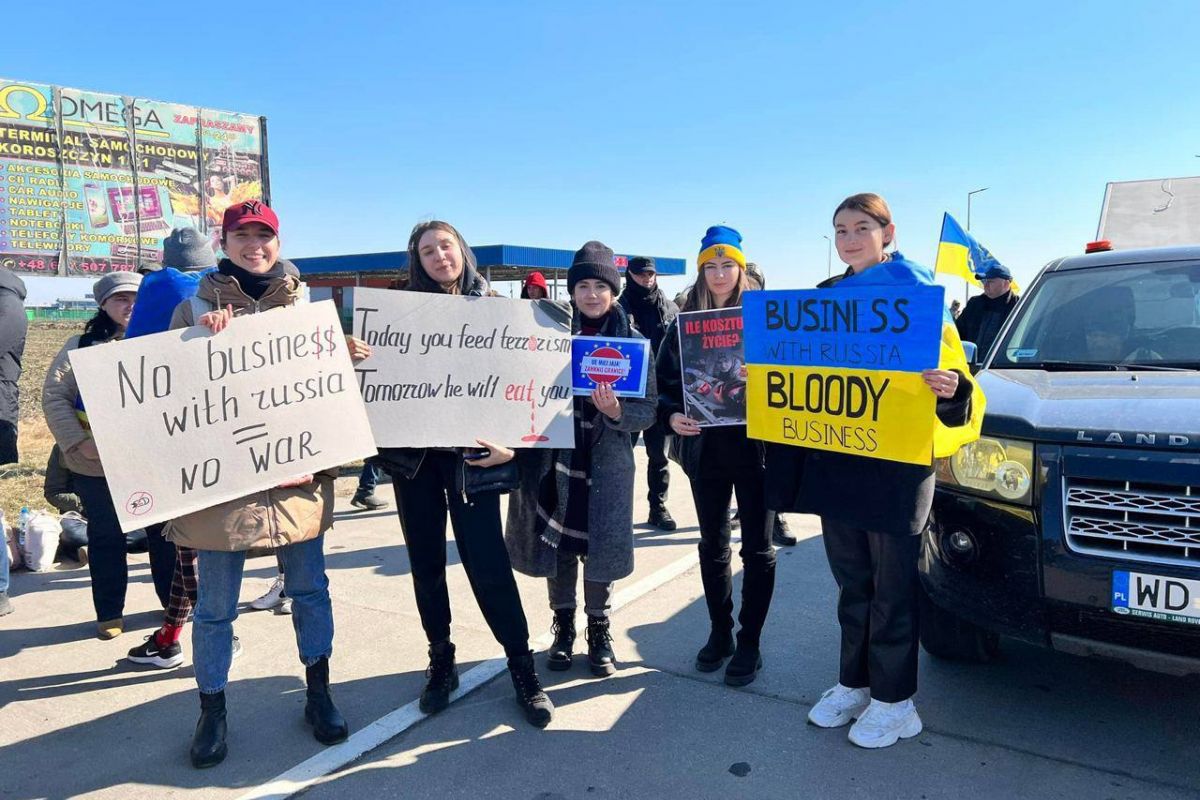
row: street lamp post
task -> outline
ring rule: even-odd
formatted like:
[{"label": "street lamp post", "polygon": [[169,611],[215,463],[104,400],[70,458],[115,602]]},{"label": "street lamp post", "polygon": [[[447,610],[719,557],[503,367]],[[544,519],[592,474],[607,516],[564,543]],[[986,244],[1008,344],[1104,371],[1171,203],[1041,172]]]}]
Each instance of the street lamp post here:
[{"label": "street lamp post", "polygon": [[823,237],[827,242],[827,278],[831,277],[832,273],[831,259],[832,247],[832,239],[827,235],[823,235]]},{"label": "street lamp post", "polygon": [[[967,192],[967,207],[966,228],[968,232],[971,227],[971,200],[973,195],[986,191],[989,187],[985,187]],[[970,294],[970,284],[968,280],[965,288],[964,297],[964,303],[969,300]]]}]

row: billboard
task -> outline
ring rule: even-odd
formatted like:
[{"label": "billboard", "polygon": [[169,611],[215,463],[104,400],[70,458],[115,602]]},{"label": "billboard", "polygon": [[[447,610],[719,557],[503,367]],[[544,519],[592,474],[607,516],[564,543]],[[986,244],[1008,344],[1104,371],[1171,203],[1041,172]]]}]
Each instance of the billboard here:
[{"label": "billboard", "polygon": [[1200,244],[1200,177],[1174,178],[1108,183],[1102,208],[1097,238],[1110,240],[1115,250],[1168,246]]},{"label": "billboard", "polygon": [[249,199],[269,200],[265,142],[265,118],[137,98],[0,78],[0,264],[18,272],[52,275],[87,275],[131,269],[161,261],[162,240],[173,227],[190,226],[210,234],[217,242],[222,211],[231,204]]}]

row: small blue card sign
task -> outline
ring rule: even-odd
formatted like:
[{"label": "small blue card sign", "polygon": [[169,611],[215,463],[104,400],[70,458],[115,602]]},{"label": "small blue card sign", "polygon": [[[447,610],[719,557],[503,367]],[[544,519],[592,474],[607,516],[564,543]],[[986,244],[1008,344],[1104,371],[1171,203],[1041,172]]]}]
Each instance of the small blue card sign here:
[{"label": "small blue card sign", "polygon": [[616,396],[644,398],[646,389],[647,369],[652,367],[648,340],[640,338],[613,338],[582,336],[573,336],[572,341],[572,359],[573,391],[575,395],[588,395],[600,385],[607,384],[612,387]]}]

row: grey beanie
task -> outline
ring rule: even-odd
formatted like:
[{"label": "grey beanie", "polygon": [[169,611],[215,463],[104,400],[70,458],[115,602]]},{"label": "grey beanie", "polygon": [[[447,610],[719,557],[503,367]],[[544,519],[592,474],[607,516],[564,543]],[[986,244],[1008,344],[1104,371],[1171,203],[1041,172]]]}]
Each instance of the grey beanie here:
[{"label": "grey beanie", "polygon": [[620,276],[614,264],[614,251],[602,243],[594,240],[586,243],[575,253],[572,264],[568,272],[568,292],[573,293],[575,286],[579,281],[587,279],[599,279],[609,284],[614,294],[620,292]]},{"label": "grey beanie", "polygon": [[186,227],[174,228],[163,241],[163,253],[162,266],[175,268],[182,271],[199,270],[215,266],[216,262],[215,254],[210,242],[196,228]]},{"label": "grey beanie", "polygon": [[136,292],[142,280],[142,275],[134,272],[120,271],[106,274],[94,283],[93,294],[97,306],[101,306],[112,294],[120,292]]}]

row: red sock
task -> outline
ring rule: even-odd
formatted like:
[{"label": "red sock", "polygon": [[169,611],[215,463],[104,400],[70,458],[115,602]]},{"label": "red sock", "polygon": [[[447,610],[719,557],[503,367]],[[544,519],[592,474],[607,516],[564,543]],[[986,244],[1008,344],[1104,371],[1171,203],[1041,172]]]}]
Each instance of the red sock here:
[{"label": "red sock", "polygon": [[169,646],[178,642],[181,636],[183,630],[183,626],[177,626],[164,623],[164,624],[156,634],[156,641],[159,646]]}]

